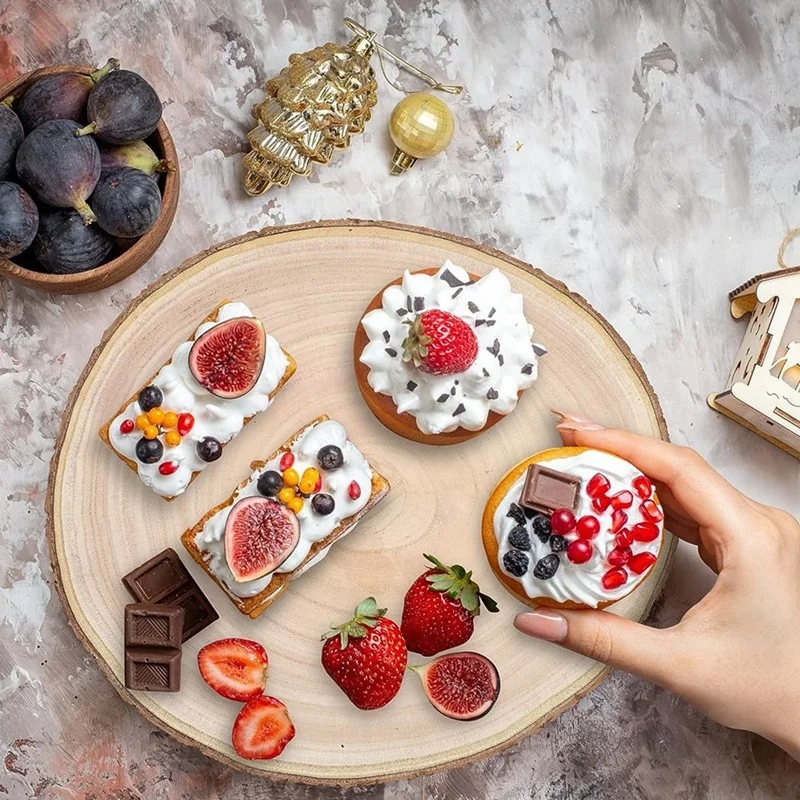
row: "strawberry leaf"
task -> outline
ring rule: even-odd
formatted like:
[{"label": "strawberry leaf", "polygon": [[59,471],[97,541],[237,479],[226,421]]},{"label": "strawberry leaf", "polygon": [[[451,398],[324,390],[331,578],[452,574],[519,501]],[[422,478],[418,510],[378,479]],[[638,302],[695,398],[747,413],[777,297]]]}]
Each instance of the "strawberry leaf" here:
[{"label": "strawberry leaf", "polygon": [[480,600],[483,604],[487,611],[491,613],[495,613],[499,611],[499,607],[494,599],[484,593],[478,592],[478,596]]},{"label": "strawberry leaf", "polygon": [[475,613],[479,610],[479,601],[477,591],[477,585],[473,583],[464,587],[461,593],[461,602],[464,608],[468,611]]}]

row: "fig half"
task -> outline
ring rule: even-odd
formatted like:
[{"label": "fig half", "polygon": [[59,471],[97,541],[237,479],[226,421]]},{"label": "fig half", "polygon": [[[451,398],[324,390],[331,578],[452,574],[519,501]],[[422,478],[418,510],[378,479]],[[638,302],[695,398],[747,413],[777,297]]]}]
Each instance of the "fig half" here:
[{"label": "fig half", "polygon": [[0,102],[0,180],[5,180],[11,173],[17,151],[24,138],[24,132],[22,124],[16,113],[11,108],[14,98],[10,96]]},{"label": "fig half", "polygon": [[300,536],[300,527],[296,515],[289,509],[277,501],[258,496],[242,498],[231,509],[225,526],[225,550],[227,563],[235,580],[239,582],[251,581],[273,572],[290,556],[297,546]]},{"label": "fig half", "polygon": [[490,711],[497,699],[500,689],[500,678],[497,668],[488,658],[475,652],[467,651],[443,655],[422,665],[410,667],[420,678],[427,697],[435,709],[444,715],[453,719],[463,721],[471,721],[483,717]]},{"label": "fig half", "polygon": [[189,369],[199,384],[216,396],[225,399],[233,399],[243,396],[255,386],[263,370],[266,348],[266,337],[262,324],[256,318],[238,317],[217,324],[203,334],[194,342],[189,355]]}]

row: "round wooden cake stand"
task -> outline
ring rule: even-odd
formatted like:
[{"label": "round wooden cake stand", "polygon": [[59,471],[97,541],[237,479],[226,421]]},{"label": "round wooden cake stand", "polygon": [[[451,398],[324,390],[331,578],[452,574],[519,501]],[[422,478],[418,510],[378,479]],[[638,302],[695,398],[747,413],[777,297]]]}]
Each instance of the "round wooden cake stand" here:
[{"label": "round wooden cake stand", "polygon": [[[536,730],[597,686],[607,672],[602,665],[522,635],[511,626],[514,614],[524,608],[496,582],[481,544],[481,516],[488,494],[508,468],[534,452],[559,444],[549,408],[574,410],[599,421],[666,439],[666,425],[657,399],[637,360],[614,329],[582,299],[539,270],[494,250],[448,234],[393,223],[341,220],[267,229],[212,247],[173,270],[135,299],[102,337],[69,400],[53,455],[47,501],[49,545],[56,583],[71,625],[122,697],[162,730],[222,762],[263,776],[315,784],[356,785],[413,777],[461,765],[500,751]],[[524,296],[526,314],[550,352],[540,361],[540,377],[508,418],[471,441],[443,449],[396,437],[374,418],[358,393],[352,365],[352,339],[364,309],[378,290],[406,270],[439,266],[446,258],[481,276],[498,266]],[[301,426],[323,412],[345,424],[351,438],[393,485],[389,494],[323,562],[295,582],[257,621],[244,617],[181,549],[180,535],[248,475],[251,460],[264,458]],[[299,370],[269,410],[258,417],[176,501],[168,504],[150,492],[98,437],[98,429],[131,393],[152,375],[223,298],[242,298],[297,361]],[[483,589],[499,601],[501,614],[481,616],[469,646],[496,662],[504,687],[493,711],[480,720],[463,724],[441,716],[429,705],[415,676],[409,673],[397,697],[381,711],[359,712],[320,668],[320,637],[330,622],[346,619],[359,600],[371,594],[399,621],[405,589],[425,568],[423,551],[473,569]],[[175,694],[130,692],[123,687],[123,606],[130,601],[119,578],[167,546],[176,548],[221,616],[218,621],[184,645],[181,691]],[[240,706],[217,695],[202,682],[196,667],[197,650],[209,641],[234,635],[261,641],[271,655],[267,692],[286,702],[298,734],[278,760],[260,762],[239,760],[230,744],[231,726]],[[670,537],[651,576],[613,610],[631,618],[644,620],[662,587],[676,543]]]}]

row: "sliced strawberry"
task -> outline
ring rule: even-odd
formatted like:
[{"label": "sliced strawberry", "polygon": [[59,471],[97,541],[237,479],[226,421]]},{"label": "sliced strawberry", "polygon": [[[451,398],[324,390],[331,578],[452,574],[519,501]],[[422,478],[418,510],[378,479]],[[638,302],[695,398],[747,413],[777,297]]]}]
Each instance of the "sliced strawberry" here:
[{"label": "sliced strawberry", "polygon": [[268,670],[268,654],[261,645],[253,641],[237,638],[227,638],[210,643],[200,650],[197,657],[199,670],[206,683],[219,694],[231,700],[245,702],[261,695],[264,689]]},{"label": "sliced strawberry", "polygon": [[235,750],[240,757],[251,760],[266,760],[278,757],[295,735],[295,728],[292,723],[285,705],[273,697],[262,695],[250,700],[240,711],[234,723],[232,731],[232,743]]}]

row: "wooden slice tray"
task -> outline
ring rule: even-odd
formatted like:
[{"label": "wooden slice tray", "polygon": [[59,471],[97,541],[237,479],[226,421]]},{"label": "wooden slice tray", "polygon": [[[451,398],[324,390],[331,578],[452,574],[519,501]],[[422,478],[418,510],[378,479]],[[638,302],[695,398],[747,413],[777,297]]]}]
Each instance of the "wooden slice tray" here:
[{"label": "wooden slice tray", "polygon": [[[481,545],[481,514],[487,497],[502,473],[531,453],[558,444],[549,407],[575,410],[606,423],[665,438],[668,434],[657,398],[636,359],[607,322],[564,285],[502,253],[447,234],[392,223],[343,220],[269,229],[226,242],[182,264],[139,296],[102,337],[69,400],[52,462],[47,502],[49,543],[56,584],[73,628],[123,698],[161,729],[223,762],[261,775],[315,784],[362,784],[416,776],[460,765],[503,749],[543,725],[595,687],[605,675],[604,666],[518,634],[510,623],[521,607],[494,578]],[[323,412],[343,422],[356,443],[392,484],[392,492],[328,558],[301,578],[257,621],[243,617],[187,556],[185,562],[220,613],[220,620],[185,644],[182,690],[178,694],[131,693],[122,686],[123,606],[129,600],[119,578],[167,545],[183,553],[178,537],[248,474],[250,461],[263,458],[299,427]],[[525,298],[526,313],[536,326],[535,338],[551,349],[541,363],[540,377],[513,414],[480,437],[442,449],[409,442],[389,432],[370,414],[356,387],[352,365],[353,330],[375,292],[403,272],[439,265],[447,258],[479,275],[500,266]],[[129,394],[154,373],[220,298],[243,298],[298,361],[298,374],[276,400],[175,503],[164,503],[139,482],[98,439],[97,429]],[[473,568],[483,588],[500,602],[501,614],[481,616],[469,646],[496,661],[504,686],[493,712],[477,722],[458,723],[441,716],[429,706],[414,675],[409,674],[397,698],[383,710],[359,713],[330,681],[319,665],[320,637],[329,622],[344,619],[359,600],[373,593],[398,621],[405,589],[424,568],[423,551]],[[280,758],[262,763],[241,761],[230,746],[230,729],[239,706],[216,695],[201,681],[194,662],[200,646],[227,635],[257,639],[269,650],[271,665],[267,691],[286,702],[299,733]],[[661,588],[675,547],[671,537],[651,577],[615,609],[631,618],[644,619]]]}]

